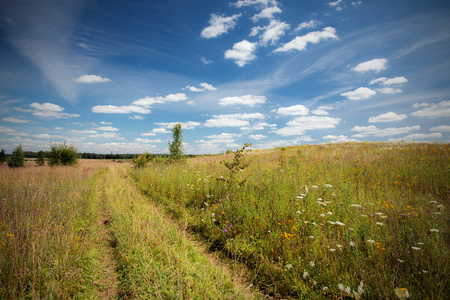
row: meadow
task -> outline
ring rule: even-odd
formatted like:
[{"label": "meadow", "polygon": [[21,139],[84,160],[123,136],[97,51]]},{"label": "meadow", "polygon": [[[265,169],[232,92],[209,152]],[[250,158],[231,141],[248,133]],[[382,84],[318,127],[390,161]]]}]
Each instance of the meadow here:
[{"label": "meadow", "polygon": [[449,215],[450,150],[448,144],[384,143],[345,143],[341,144],[311,145],[246,152],[242,149],[232,154],[219,157],[202,157],[188,160],[183,164],[168,165],[155,163],[134,172],[134,177],[141,189],[155,202],[160,202],[173,217],[189,224],[190,231],[200,235],[208,242],[211,251],[217,251],[232,260],[244,264],[251,273],[252,280],[267,294],[275,297],[313,299],[327,298],[382,299],[445,299],[450,293],[450,255]]},{"label": "meadow", "polygon": [[311,145],[251,151],[245,146],[231,154],[190,158],[177,162],[152,161],[142,168],[134,168],[128,163],[83,160],[75,167],[38,167],[30,161],[25,168],[8,169],[4,164],[0,168],[0,299],[118,299],[259,299],[263,298],[304,299],[445,299],[450,293],[450,246],[449,219],[450,145],[433,143],[343,143],[339,144]]}]

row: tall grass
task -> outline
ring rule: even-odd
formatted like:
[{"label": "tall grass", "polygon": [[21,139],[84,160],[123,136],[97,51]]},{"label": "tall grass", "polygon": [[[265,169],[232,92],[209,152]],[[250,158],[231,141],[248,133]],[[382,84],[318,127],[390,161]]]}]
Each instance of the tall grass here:
[{"label": "tall grass", "polygon": [[34,163],[24,168],[16,169],[0,168],[0,238],[0,298],[5,299],[28,298],[38,299],[43,298],[71,298],[84,297],[93,298],[95,294],[92,282],[95,278],[93,267],[96,255],[92,250],[90,237],[92,222],[95,216],[91,197],[92,193],[91,186],[93,176],[101,171],[101,166],[82,165],[76,168],[46,167],[37,167]]},{"label": "tall grass", "polygon": [[221,160],[231,162],[235,156],[205,157],[191,159],[184,163],[171,165],[152,163],[147,168],[134,170],[134,177],[138,184],[153,200],[161,203],[176,217],[189,224],[191,229],[209,241],[211,250],[217,250],[246,265],[253,273],[259,286],[271,294],[284,297],[306,298],[337,298],[348,297],[370,299],[393,298],[408,294],[413,298],[443,299],[450,294],[450,247],[449,216],[450,149],[448,144],[366,143],[347,143],[283,148],[267,151],[247,152],[246,157],[240,159],[249,166],[233,175]]}]

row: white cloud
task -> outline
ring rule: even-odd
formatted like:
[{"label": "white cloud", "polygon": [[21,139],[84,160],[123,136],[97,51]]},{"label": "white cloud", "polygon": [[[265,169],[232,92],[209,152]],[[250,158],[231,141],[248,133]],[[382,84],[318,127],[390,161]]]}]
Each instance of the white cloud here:
[{"label": "white cloud", "polygon": [[306,130],[326,129],[335,128],[337,124],[339,124],[341,119],[339,118],[324,117],[312,116],[306,116],[302,117],[298,117],[288,122],[286,127],[273,131],[280,135],[285,136],[298,135],[302,135]]},{"label": "white cloud", "polygon": [[439,126],[431,128],[430,131],[435,132],[450,132],[450,126],[448,125],[441,125],[443,126]]},{"label": "white cloud", "polygon": [[257,123],[252,125],[253,126],[246,127],[242,127],[239,129],[244,130],[248,130],[252,131],[263,130],[267,127],[274,129],[277,127],[277,124],[269,124],[265,122],[261,122]]},{"label": "white cloud", "polygon": [[318,108],[310,112],[313,114],[318,115],[329,115],[329,112],[326,110],[331,110],[334,108],[330,106],[319,106]]},{"label": "white cloud", "polygon": [[[429,105],[425,108],[421,110],[414,112],[411,113],[411,117],[412,116],[423,118],[427,118],[431,119],[441,117],[445,117],[449,118],[450,116],[450,101],[446,100],[448,101],[443,101],[439,103]],[[425,104],[419,104],[419,106],[412,106],[414,107],[425,106]]]},{"label": "white cloud", "polygon": [[303,29],[315,28],[316,27],[321,23],[316,20],[309,20],[311,21],[303,22],[297,26],[294,30],[295,31],[299,31]]},{"label": "white cloud", "polygon": [[193,121],[190,121],[186,122],[156,122],[155,124],[162,127],[169,129],[171,129],[178,123],[180,123],[182,127],[183,130],[189,130],[194,129],[199,126],[201,125],[201,123]]},{"label": "white cloud", "polygon": [[373,80],[369,82],[369,84],[373,84],[380,83],[384,85],[400,85],[409,81],[404,77],[402,75],[401,77],[397,77],[391,78],[381,77]]},{"label": "white cloud", "polygon": [[406,141],[425,140],[430,140],[437,139],[442,137],[442,135],[441,133],[437,133],[423,134],[418,133],[416,134],[411,134],[401,138],[397,139],[388,139],[391,141]]},{"label": "white cloud", "polygon": [[226,33],[235,27],[237,19],[241,16],[241,14],[237,14],[229,17],[222,16],[214,14],[211,14],[211,17],[209,21],[210,26],[204,28],[202,32],[201,31],[201,36],[204,38],[214,38]]},{"label": "white cloud", "polygon": [[133,115],[135,116],[129,116],[128,119],[133,120],[143,120],[144,118],[143,117],[138,115]]},{"label": "white cloud", "polygon": [[36,134],[32,136],[38,139],[48,139],[46,140],[53,139],[67,139],[67,137],[62,136],[58,135],[42,134]]},{"label": "white cloud", "polygon": [[278,5],[277,1],[275,0],[240,0],[235,3],[234,4],[235,7],[239,8],[247,6],[255,5],[258,6],[267,7],[271,5],[274,6]]},{"label": "white cloud", "polygon": [[275,13],[280,13],[282,12],[280,8],[276,6],[271,6],[273,7],[267,7],[263,9],[260,13],[254,15],[252,18],[253,21],[256,22],[261,19],[265,18],[269,19],[273,19]]},{"label": "white cloud", "polygon": [[152,132],[147,132],[149,133],[141,133],[140,136],[156,136],[156,133]]},{"label": "white cloud", "polygon": [[249,126],[250,124],[249,120],[264,119],[265,115],[258,113],[245,113],[241,114],[231,114],[213,115],[213,118],[206,121],[204,125],[206,127],[240,127]]},{"label": "white cloud", "polygon": [[160,139],[152,140],[153,139],[148,139],[136,138],[135,140],[136,142],[145,143],[159,143],[164,142]]},{"label": "white cloud", "polygon": [[369,136],[374,136],[379,137],[396,135],[410,133],[410,132],[420,130],[421,127],[416,125],[416,126],[409,127],[391,128],[380,129],[373,125],[369,125],[371,126],[356,126],[351,129],[351,131],[356,131],[361,133],[353,135],[353,137],[357,138],[361,138]]},{"label": "white cloud", "polygon": [[20,119],[12,118],[3,118],[2,121],[14,123],[30,123],[33,121]]},{"label": "white cloud", "polygon": [[200,61],[204,64],[210,64],[214,62],[202,56],[200,59]]},{"label": "white cloud", "polygon": [[336,7],[342,4],[343,0],[338,0],[331,2],[327,3],[328,5],[332,7]]},{"label": "white cloud", "polygon": [[219,101],[219,105],[223,106],[236,105],[246,105],[250,107],[254,107],[259,104],[264,104],[266,101],[266,97],[264,96],[244,95],[242,96],[229,97],[221,98]]},{"label": "white cloud", "polygon": [[399,115],[393,112],[388,112],[388,113],[377,115],[379,116],[370,117],[368,121],[370,123],[390,122],[400,121],[406,119],[407,117],[407,115],[405,114],[401,114]]},{"label": "white cloud", "polygon": [[381,93],[386,94],[392,94],[404,92],[400,89],[398,88],[384,87],[386,88],[377,89],[375,89]]},{"label": "white cloud", "polygon": [[164,134],[172,132],[170,131],[169,131],[164,128],[156,128],[151,131],[154,133],[162,133]]},{"label": "white cloud", "polygon": [[303,105],[295,105],[293,106],[287,107],[283,107],[276,109],[272,110],[272,112],[274,112],[280,115],[308,115],[310,110]]},{"label": "white cloud", "polygon": [[179,93],[175,94],[170,94],[165,97],[157,97],[157,99],[159,99],[165,102],[177,102],[184,101],[188,99],[187,95],[183,93]]},{"label": "white cloud", "polygon": [[190,91],[197,92],[203,92],[207,90],[210,91],[214,91],[218,89],[213,86],[213,85],[206,83],[200,83],[201,88],[194,87],[192,86],[186,86],[186,89],[189,89]]},{"label": "white cloud", "polygon": [[160,99],[157,99],[153,97],[150,97],[146,96],[146,97],[133,101],[132,104],[135,105],[146,107],[150,107],[155,104],[160,104],[164,103],[164,101]]},{"label": "white cloud", "polygon": [[33,103],[29,105],[31,106],[30,107],[34,108],[33,115],[46,118],[53,118],[57,119],[62,118],[69,118],[80,117],[80,115],[78,114],[73,114],[63,113],[64,110],[66,110],[58,105],[50,103],[42,103],[44,104],[37,103]]},{"label": "white cloud", "polygon": [[281,36],[285,34],[285,31],[289,29],[290,25],[284,22],[281,22],[277,20],[271,20],[270,24],[268,26],[262,27],[256,27],[252,28],[252,31],[251,36],[252,36],[256,35],[260,30],[265,31],[261,34],[260,39],[260,43],[265,46],[269,44],[269,43],[273,45],[279,40]]},{"label": "white cloud", "polygon": [[275,52],[287,52],[295,50],[301,51],[305,50],[308,43],[312,43],[314,44],[318,43],[322,40],[333,39],[338,39],[335,29],[331,27],[327,27],[320,31],[310,32],[302,36],[298,36],[290,42],[286,43],[281,47],[276,49]]},{"label": "white cloud", "polygon": [[112,125],[112,122],[109,122],[101,121],[100,124],[105,125]]},{"label": "white cloud", "polygon": [[358,64],[353,70],[359,72],[364,73],[370,71],[374,71],[377,73],[381,71],[381,70],[385,70],[387,67],[386,68],[387,59],[383,58],[379,59],[375,59]]},{"label": "white cloud", "polygon": [[89,134],[97,134],[98,132],[94,130],[70,130],[70,132],[78,135]]},{"label": "white cloud", "polygon": [[141,106],[133,105],[118,106],[110,105],[99,105],[92,107],[92,112],[96,113],[100,113],[121,114],[127,114],[134,113],[143,114],[147,114],[151,113],[150,109]]},{"label": "white cloud", "polygon": [[351,2],[351,5],[355,7],[359,5],[362,5],[362,1],[353,1],[355,2]]},{"label": "white cloud", "polygon": [[111,126],[102,126],[94,128],[94,130],[105,131],[119,131],[119,129]]},{"label": "white cloud", "polygon": [[98,83],[111,82],[111,80],[109,78],[103,77],[96,75],[83,75],[74,80],[81,83]]},{"label": "white cloud", "polygon": [[346,93],[342,93],[339,95],[346,97],[350,100],[360,100],[367,99],[372,96],[376,94],[377,93],[373,90],[365,87],[361,87],[357,89],[356,90],[347,92]]},{"label": "white cloud", "polygon": [[431,105],[432,104],[426,103],[416,103],[411,107],[416,108],[423,107],[427,107]]},{"label": "white cloud", "polygon": [[28,134],[24,132],[20,131],[18,131],[14,129],[7,127],[0,126],[0,133],[9,135],[18,136],[28,136]]},{"label": "white cloud", "polygon": [[251,134],[253,135],[249,135],[248,138],[251,139],[256,140],[260,140],[266,138],[267,138],[267,136],[260,134]]},{"label": "white cloud", "polygon": [[227,59],[234,59],[237,65],[241,67],[245,65],[256,58],[256,57],[253,52],[256,50],[257,43],[253,43],[246,40],[243,40],[243,41],[236,43],[233,45],[233,49],[226,50],[225,53],[224,57]]},{"label": "white cloud", "polygon": [[89,136],[89,137],[94,138],[98,138],[115,139],[121,139],[121,140],[125,139],[118,134],[114,132],[104,132],[102,133],[97,133]]},{"label": "white cloud", "polygon": [[170,94],[164,97],[149,97],[147,96],[143,98],[133,101],[132,104],[134,105],[146,107],[150,107],[155,104],[163,104],[169,102],[177,102],[184,101],[188,99],[187,95],[183,93],[178,93],[176,94]]}]

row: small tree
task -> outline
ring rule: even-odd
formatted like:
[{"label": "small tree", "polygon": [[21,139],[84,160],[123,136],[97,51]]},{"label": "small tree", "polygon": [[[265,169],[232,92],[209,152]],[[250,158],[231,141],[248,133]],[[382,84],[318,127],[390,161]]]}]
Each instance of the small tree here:
[{"label": "small tree", "polygon": [[44,166],[45,164],[45,158],[44,151],[40,150],[37,155],[36,164],[40,166]]},{"label": "small tree", "polygon": [[56,144],[51,145],[50,155],[48,160],[48,164],[52,166],[61,165],[73,165],[78,163],[78,155],[77,150],[74,145],[67,145],[65,141],[64,144]]},{"label": "small tree", "polygon": [[6,155],[4,149],[2,149],[0,153],[0,164],[4,163],[6,160]]},{"label": "small tree", "polygon": [[177,160],[181,158],[183,154],[182,135],[182,127],[181,123],[176,123],[178,124],[175,124],[172,130],[173,134],[173,139],[175,140],[171,143],[169,143],[170,159],[175,160]]},{"label": "small tree", "polygon": [[153,158],[152,154],[146,152],[146,153],[143,154],[138,156],[138,157],[133,160],[134,166],[137,168],[144,168],[147,163],[147,162],[152,160]]},{"label": "small tree", "polygon": [[9,157],[7,162],[9,167],[13,168],[14,167],[24,167],[25,160],[24,155],[21,144],[20,146],[19,144],[13,151],[11,156]]}]

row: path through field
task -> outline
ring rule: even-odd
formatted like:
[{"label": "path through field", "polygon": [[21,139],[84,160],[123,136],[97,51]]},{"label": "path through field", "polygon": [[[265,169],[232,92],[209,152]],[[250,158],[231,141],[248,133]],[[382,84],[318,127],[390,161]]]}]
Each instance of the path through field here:
[{"label": "path through field", "polygon": [[161,299],[255,299],[261,297],[250,290],[249,284],[234,275],[221,263],[210,254],[197,242],[190,238],[183,228],[165,215],[163,211],[150,202],[148,198],[141,194],[132,180],[127,176],[130,165],[116,163],[110,165],[107,170],[98,176],[95,189],[97,202],[99,206],[98,227],[99,232],[98,247],[104,256],[98,267],[103,268],[100,297],[104,299],[124,298]]}]

